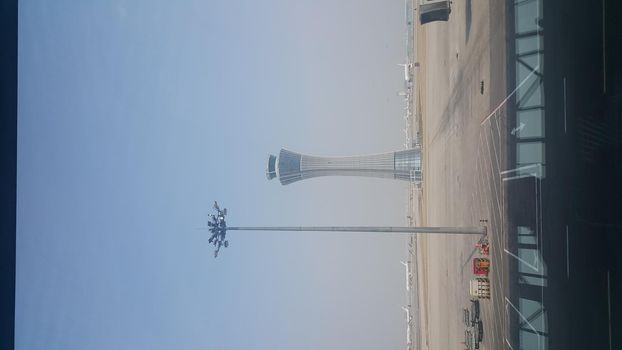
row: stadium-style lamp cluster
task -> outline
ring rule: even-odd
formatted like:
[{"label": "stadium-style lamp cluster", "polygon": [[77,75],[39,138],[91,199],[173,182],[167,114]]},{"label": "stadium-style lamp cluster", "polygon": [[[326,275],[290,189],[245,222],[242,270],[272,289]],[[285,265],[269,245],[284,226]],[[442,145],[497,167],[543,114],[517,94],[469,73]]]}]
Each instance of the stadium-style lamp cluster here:
[{"label": "stadium-style lamp cluster", "polygon": [[211,236],[208,241],[215,246],[214,257],[217,257],[219,252],[222,247],[228,247],[229,243],[226,237],[227,231],[231,230],[248,231],[278,231],[301,232],[365,232],[382,233],[405,234],[423,233],[434,234],[462,234],[487,235],[487,228],[485,225],[481,226],[465,227],[420,227],[398,226],[304,226],[254,227],[228,227],[225,220],[227,213],[227,208],[221,209],[216,201],[214,207],[217,213],[209,215],[208,226]]},{"label": "stadium-style lamp cluster", "polygon": [[227,213],[227,209],[225,208],[221,209],[216,201],[215,201],[213,206],[216,211],[216,215],[213,214],[209,214],[209,218],[207,223],[211,236],[208,240],[208,242],[214,245],[215,249],[214,253],[214,257],[217,257],[220,249],[224,246],[225,248],[229,246],[228,240],[226,240],[227,227],[226,224],[225,217]]}]

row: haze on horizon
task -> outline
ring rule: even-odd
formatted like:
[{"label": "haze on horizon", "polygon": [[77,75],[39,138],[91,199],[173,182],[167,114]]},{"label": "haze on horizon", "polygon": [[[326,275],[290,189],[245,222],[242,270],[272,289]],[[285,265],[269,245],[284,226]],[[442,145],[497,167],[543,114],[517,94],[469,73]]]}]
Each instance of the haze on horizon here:
[{"label": "haze on horizon", "polygon": [[403,148],[403,104],[396,92],[402,89],[401,64],[405,56],[404,1],[238,1],[234,2],[168,1],[61,1],[53,3],[32,0],[19,3],[16,349],[204,349],[231,349],[404,348],[406,338],[404,272],[400,260],[406,256],[406,238],[396,236],[266,233],[235,233],[229,238],[231,245],[214,261],[203,226],[214,199],[230,210],[229,221],[238,225],[405,225],[407,183],[363,178],[319,178],[284,187],[264,177],[266,157],[284,147],[309,154],[341,155],[383,152]]}]

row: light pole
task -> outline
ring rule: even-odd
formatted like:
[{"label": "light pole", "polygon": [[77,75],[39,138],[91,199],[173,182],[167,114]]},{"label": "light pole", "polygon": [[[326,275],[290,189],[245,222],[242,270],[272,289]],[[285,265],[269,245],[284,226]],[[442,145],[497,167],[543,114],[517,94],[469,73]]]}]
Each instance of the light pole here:
[{"label": "light pole", "polygon": [[228,247],[228,240],[226,240],[226,233],[231,230],[242,231],[277,231],[300,232],[363,232],[382,233],[405,234],[423,233],[434,234],[460,234],[483,235],[487,234],[487,226],[458,227],[419,227],[397,226],[260,226],[238,227],[226,225],[225,217],[227,213],[227,209],[220,209],[216,201],[213,208],[217,211],[217,215],[210,215],[212,221],[208,221],[208,229],[212,235],[209,240],[216,248],[213,256],[217,257],[221,246]]},{"label": "light pole", "polygon": [[486,234],[486,226],[476,227],[419,227],[397,226],[283,226],[281,227],[226,227],[226,230],[255,231],[294,231],[303,232],[368,232],[385,233],[408,234],[418,233],[441,234]]}]

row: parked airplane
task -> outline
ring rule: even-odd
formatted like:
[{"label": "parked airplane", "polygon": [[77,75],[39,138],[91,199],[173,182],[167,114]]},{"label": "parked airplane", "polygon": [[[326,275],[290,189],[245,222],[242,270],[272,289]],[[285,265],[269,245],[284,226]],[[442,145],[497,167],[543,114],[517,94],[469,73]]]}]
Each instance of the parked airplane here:
[{"label": "parked airplane", "polygon": [[404,79],[406,82],[410,82],[412,78],[412,74],[411,70],[413,65],[407,59],[406,63],[402,64],[398,64],[398,66],[402,66],[404,69]]},{"label": "parked airplane", "polygon": [[412,275],[410,271],[410,264],[409,266],[410,261],[406,262],[402,261],[400,261],[406,268],[406,287],[407,291],[410,291],[410,282],[412,278]]}]

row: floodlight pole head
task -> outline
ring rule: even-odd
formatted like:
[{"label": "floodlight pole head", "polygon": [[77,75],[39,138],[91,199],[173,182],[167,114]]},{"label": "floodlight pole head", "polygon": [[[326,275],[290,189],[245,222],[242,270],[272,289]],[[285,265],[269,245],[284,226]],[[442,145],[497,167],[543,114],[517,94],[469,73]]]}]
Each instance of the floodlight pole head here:
[{"label": "floodlight pole head", "polygon": [[217,257],[220,250],[223,245],[226,249],[229,245],[226,239],[227,227],[225,217],[227,214],[227,209],[225,208],[221,209],[215,201],[214,204],[214,208],[216,211],[216,215],[210,214],[209,216],[212,221],[208,221],[208,229],[211,234],[209,241],[209,243],[213,244],[215,248],[214,255],[215,259]]}]

